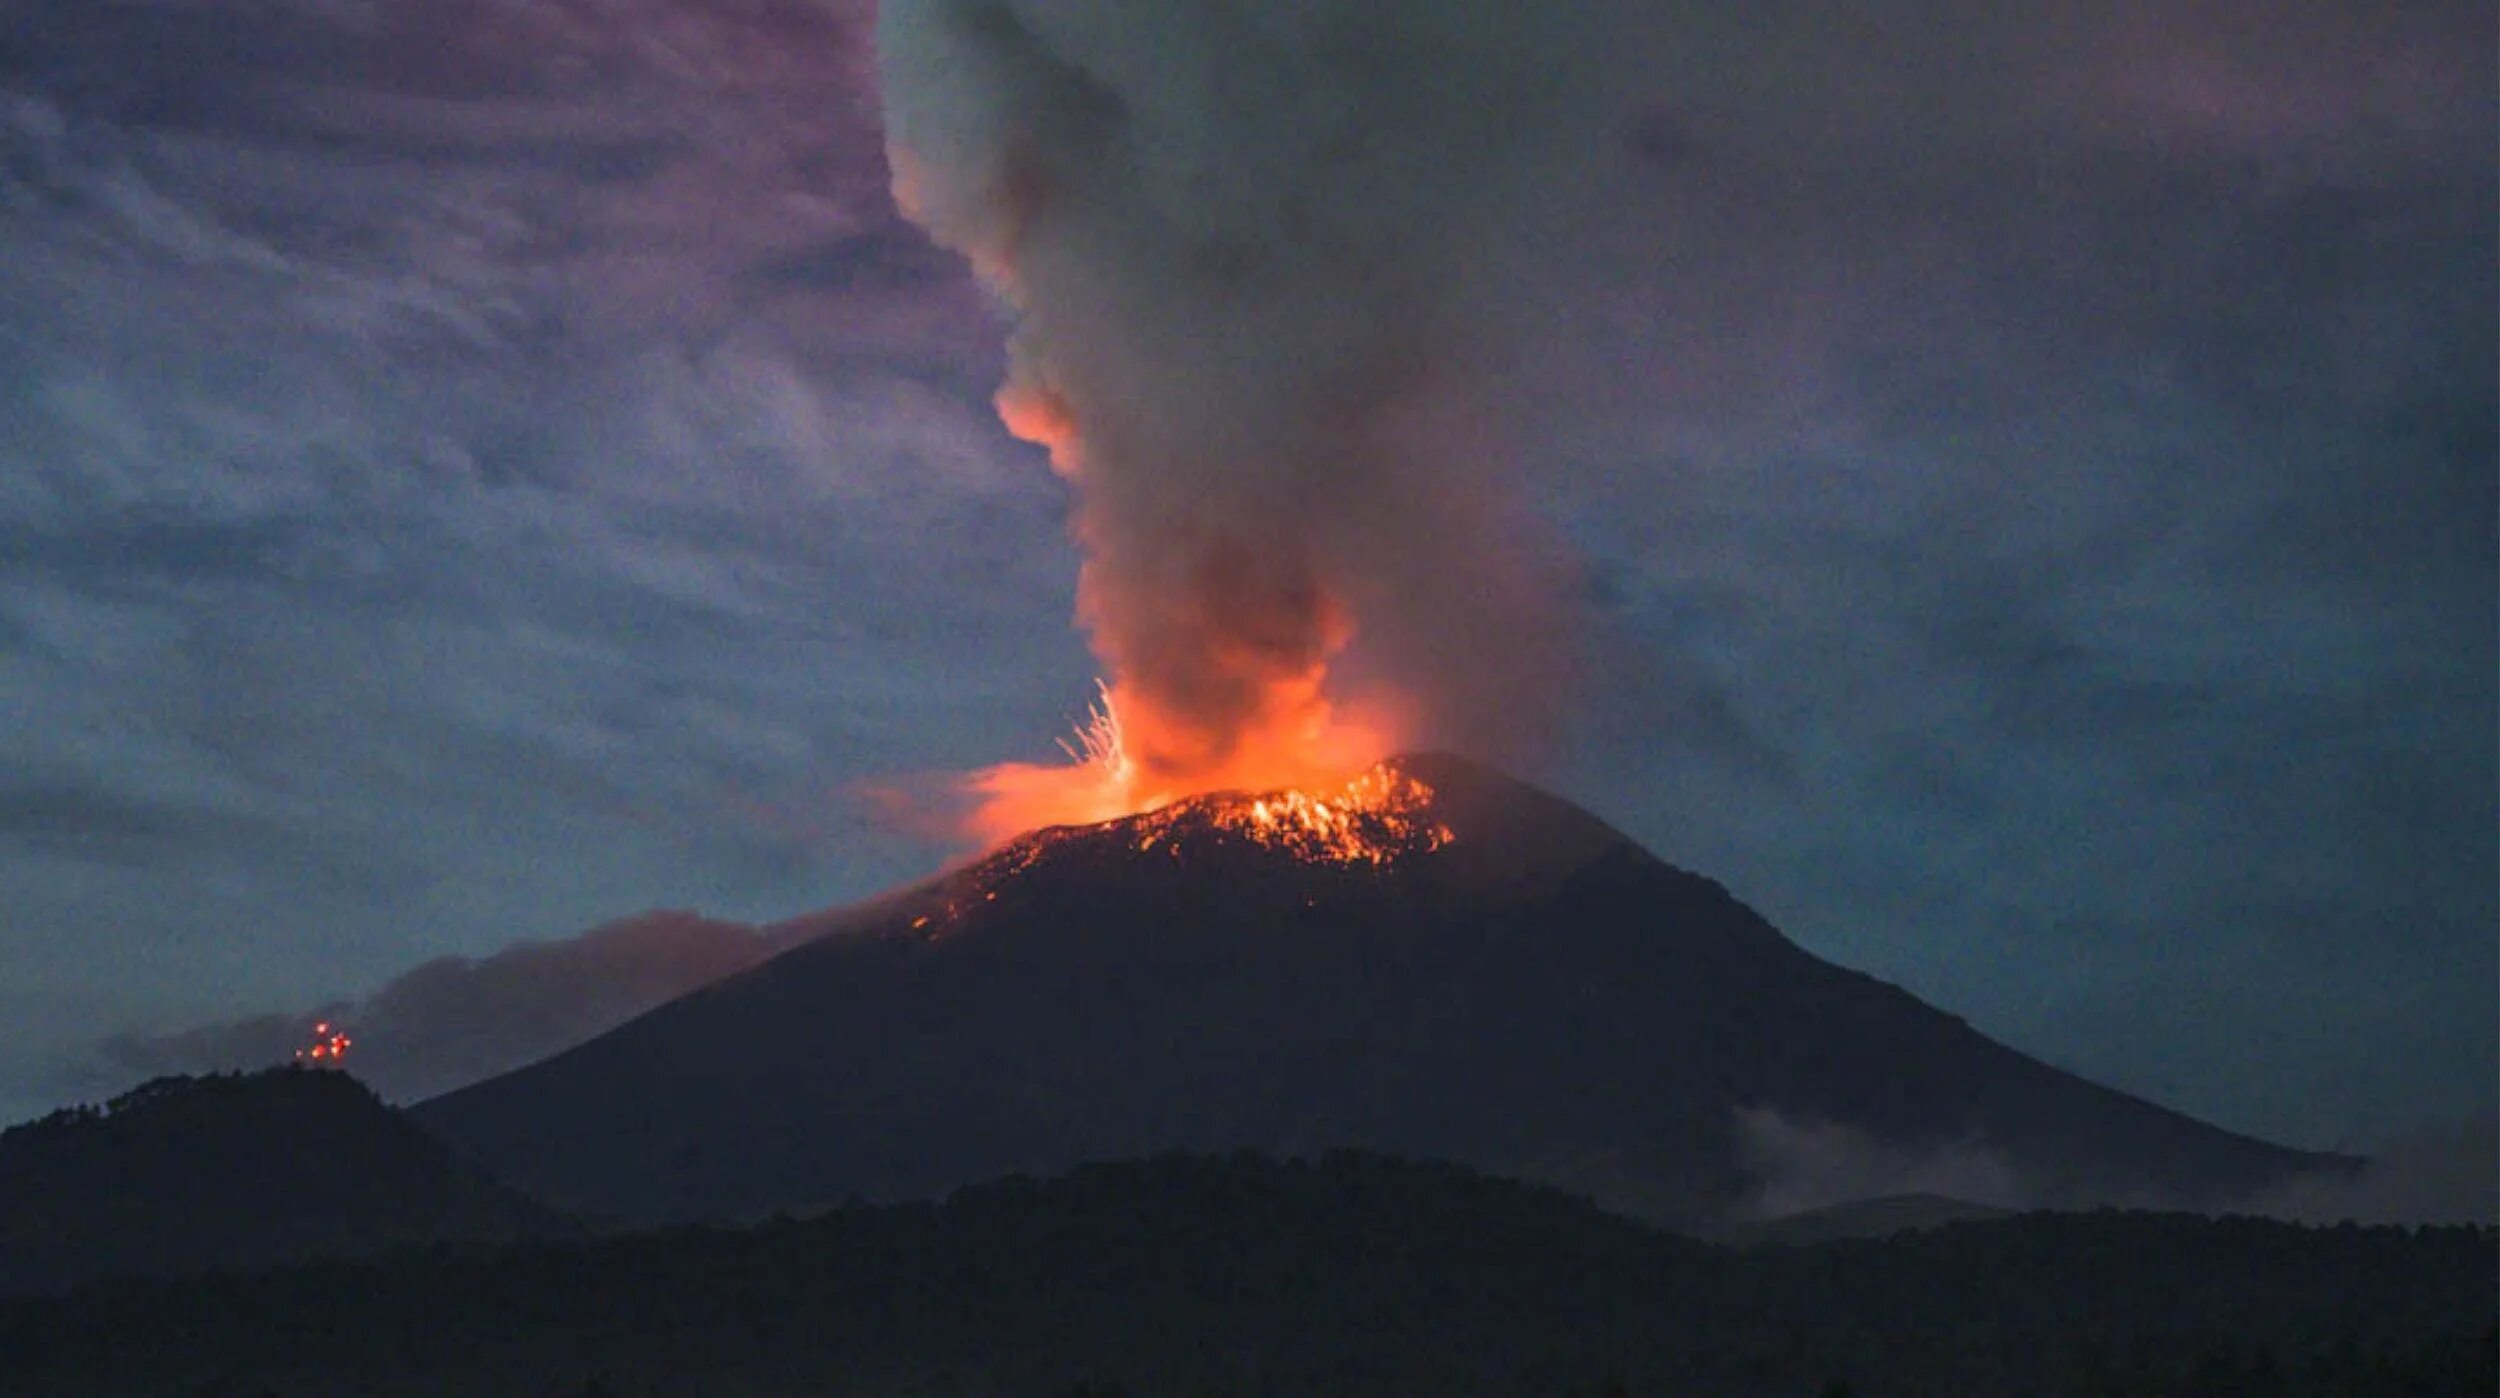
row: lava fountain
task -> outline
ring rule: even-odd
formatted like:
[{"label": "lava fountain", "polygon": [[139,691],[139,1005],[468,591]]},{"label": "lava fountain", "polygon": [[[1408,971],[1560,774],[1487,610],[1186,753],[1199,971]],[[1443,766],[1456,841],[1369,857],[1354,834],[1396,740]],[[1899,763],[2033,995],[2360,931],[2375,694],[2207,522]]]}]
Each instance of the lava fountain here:
[{"label": "lava fountain", "polygon": [[1389,746],[1381,731],[1338,717],[1313,683],[1303,703],[1286,707],[1283,723],[1244,732],[1221,764],[1171,772],[1142,765],[1131,753],[1119,693],[1101,684],[1097,703],[1073,739],[1060,743],[1067,761],[1056,764],[1001,764],[973,773],[965,785],[978,798],[970,829],[991,844],[1040,827],[1096,824],[1143,812],[1163,812],[1186,800],[1222,825],[1277,848],[1350,862],[1381,862],[1378,851],[1417,844],[1416,813],[1428,803],[1431,791],[1413,777],[1388,770],[1377,758]]}]

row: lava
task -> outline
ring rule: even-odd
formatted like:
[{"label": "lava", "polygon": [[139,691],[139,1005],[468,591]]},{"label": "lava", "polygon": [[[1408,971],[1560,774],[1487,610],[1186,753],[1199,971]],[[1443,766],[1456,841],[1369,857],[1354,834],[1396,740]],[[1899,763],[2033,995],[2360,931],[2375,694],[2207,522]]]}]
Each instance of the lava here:
[{"label": "lava", "polygon": [[1140,817],[1134,823],[1136,848],[1141,852],[1178,847],[1178,838],[1192,827],[1211,827],[1308,862],[1382,866],[1411,855],[1440,849],[1453,841],[1453,833],[1432,814],[1433,789],[1410,776],[1379,765],[1342,784],[1317,790],[1288,789],[1257,794],[1218,793],[1177,802]]},{"label": "lava", "polygon": [[[1270,791],[1292,794],[1291,813],[1269,824],[1277,831],[1299,831],[1297,848],[1321,849],[1320,830],[1342,831],[1355,816],[1380,814],[1401,800],[1391,788],[1409,780],[1372,771],[1393,745],[1386,725],[1349,716],[1319,692],[1324,674],[1316,670],[1300,679],[1279,682],[1258,716],[1219,753],[1176,762],[1154,705],[1139,703],[1117,685],[1099,684],[1097,702],[1072,739],[1061,741],[1068,760],[1059,764],[1001,764],[973,773],[964,784],[974,803],[966,822],[970,834],[993,845],[1042,827],[1093,825],[1166,808],[1180,801],[1219,792]],[[1270,828],[1254,817],[1245,817],[1235,828]],[[1159,762],[1143,753],[1162,751]]]},{"label": "lava", "polygon": [[[1310,864],[1383,870],[1405,859],[1443,849],[1458,837],[1436,814],[1437,793],[1426,783],[1385,761],[1346,779],[1311,786],[1258,792],[1228,791],[1186,796],[1138,814],[1060,824],[1022,832],[939,888],[939,895],[908,921],[909,933],[931,939],[949,935],[970,911],[999,901],[1002,890],[1071,842],[1110,838],[1142,855],[1159,855],[1178,861],[1225,844],[1244,844]],[[1098,740],[1111,732],[1099,710],[1087,733]],[[1084,738],[1070,748],[1106,761],[1107,748],[1086,748]]]}]

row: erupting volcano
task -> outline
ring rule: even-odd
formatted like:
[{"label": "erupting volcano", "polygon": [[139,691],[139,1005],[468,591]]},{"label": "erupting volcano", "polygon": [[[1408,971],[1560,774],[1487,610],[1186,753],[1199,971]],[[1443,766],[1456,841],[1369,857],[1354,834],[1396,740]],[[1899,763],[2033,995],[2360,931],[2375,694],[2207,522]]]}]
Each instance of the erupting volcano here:
[{"label": "erupting volcano", "polygon": [[736,1216],[841,1199],[924,1196],[988,1177],[1175,1150],[1307,1152],[1349,1144],[1561,1182],[1647,1214],[1707,1218],[1738,1204],[1754,1183],[1738,1137],[1740,1112],[1766,1108],[1918,1149],[1984,1142],[2039,1202],[2233,1196],[2322,1161],[2232,1136],[2028,1060],[1891,986],[1812,958],[1709,880],[1668,867],[1586,812],[1491,770],[1450,756],[1397,757],[1332,788],[1205,794],[1106,822],[1034,830],[923,886],[773,930],[794,949],[563,1054],[416,1108],[419,1119],[499,1174],[557,1200],[625,1217]]},{"label": "erupting volcano", "polygon": [[625,1218],[727,1217],[856,1197],[920,1197],[988,1177],[1175,1150],[1305,1152],[1349,1144],[1559,1182],[1662,1218],[1723,1217],[1763,1183],[1740,1134],[1760,1114],[1837,1127],[1909,1152],[1979,1150],[2033,1202],[2232,1198],[2327,1161],[2235,1136],[2032,1061],[1902,991],[1810,956],[1710,880],[1672,868],[1584,811],[1463,758],[1390,755],[1420,745],[1502,753],[1538,727],[1570,645],[1552,553],[1509,488],[1501,398],[1486,390],[1484,200],[1518,209],[1549,172],[1521,154],[1610,128],[1616,109],[1587,100],[1590,59],[1458,5],[1217,6],[1124,26],[1123,10],[1025,0],[888,0],[878,20],[889,151],[900,206],[977,269],[1014,315],[999,415],[1070,483],[1079,619],[1101,668],[1100,702],[1058,766],[1001,765],[964,779],[982,856],[921,886],[771,932],[793,949],[549,1060],[419,1106],[417,1117],[475,1159],[553,1199]]},{"label": "erupting volcano", "polygon": [[[1343,22],[1252,7],[1111,34],[1065,6],[910,0],[881,9],[879,50],[897,203],[938,241],[963,253],[1012,314],[1008,372],[996,403],[1007,430],[1040,446],[1072,492],[1071,531],[1083,553],[1076,612],[1104,675],[1101,704],[1064,765],[995,765],[963,779],[964,833],[990,846],[1033,828],[1104,821],[1216,791],[1297,791],[1298,829],[1332,822],[1357,775],[1394,752],[1430,744],[1504,755],[1539,730],[1571,644],[1555,603],[1564,570],[1512,488],[1501,399],[1485,383],[1488,329],[1463,310],[1480,204],[1529,171],[1521,132],[1588,120],[1555,79],[1586,67],[1456,14],[1410,5]],[[1386,72],[1365,57],[1383,47],[1466,56],[1466,63]],[[1295,103],[1234,102],[1248,92],[1298,94]]]}]

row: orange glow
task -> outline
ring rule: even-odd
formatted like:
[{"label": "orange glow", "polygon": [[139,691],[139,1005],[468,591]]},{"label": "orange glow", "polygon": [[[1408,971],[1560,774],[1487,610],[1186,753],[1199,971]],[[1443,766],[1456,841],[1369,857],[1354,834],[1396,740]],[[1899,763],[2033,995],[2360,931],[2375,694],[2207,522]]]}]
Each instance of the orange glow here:
[{"label": "orange glow", "polygon": [[[1101,821],[1075,822],[1023,832],[940,886],[908,923],[909,934],[929,941],[952,935],[968,916],[1001,899],[1029,871],[1074,841],[1116,840],[1140,854],[1186,861],[1232,845],[1278,852],[1302,862],[1379,869],[1444,848],[1457,838],[1435,811],[1436,794],[1429,785],[1384,763],[1347,778],[1309,787],[1260,792],[1226,791],[1198,794],[1165,803],[1148,812]],[[1107,721],[1099,710],[1088,733],[1104,740]]]},{"label": "orange glow", "polygon": [[342,1060],[355,1041],[339,1027],[327,1021],[316,1023],[313,1029],[313,1040],[308,1046],[295,1050],[293,1057],[295,1061],[322,1065],[337,1066]]},{"label": "orange glow", "polygon": [[[1118,513],[1088,501],[1073,525],[1088,556],[1078,584],[1078,617],[1112,678],[1098,683],[1099,700],[1072,740],[1061,742],[1067,763],[1006,763],[974,771],[956,785],[970,805],[957,828],[987,847],[1039,828],[1102,823],[1210,792],[1336,787],[1396,750],[1400,737],[1375,709],[1352,715],[1331,692],[1331,663],[1352,640],[1357,626],[1349,607],[1292,541],[1262,540],[1180,520],[1159,523],[1177,539],[1141,539],[1137,523],[1109,524]],[[1075,402],[1028,365],[1018,364],[994,398],[1001,422],[1013,435],[1046,448],[1053,470],[1083,488],[1089,475],[1089,439]]]},{"label": "orange glow", "polygon": [[1011,385],[997,393],[994,403],[1002,423],[1013,436],[1047,448],[1054,470],[1073,479],[1079,472],[1079,443],[1073,410],[1062,397],[1048,392]]},{"label": "orange glow", "polygon": [[1406,856],[1440,849],[1454,838],[1450,829],[1431,815],[1432,790],[1415,778],[1377,766],[1343,783],[1315,790],[1289,789],[1258,794],[1218,793],[1168,805],[1138,819],[1134,846],[1143,853],[1167,845],[1182,826],[1197,822],[1313,863],[1385,865]]},{"label": "orange glow", "polygon": [[[1161,808],[1206,793],[1250,791],[1352,791],[1366,783],[1388,780],[1365,771],[1393,749],[1393,739],[1385,729],[1344,714],[1320,692],[1323,670],[1316,666],[1310,673],[1270,684],[1258,711],[1222,753],[1207,753],[1204,734],[1187,721],[1167,721],[1114,684],[1099,685],[1099,700],[1072,739],[1060,743],[1069,760],[1059,764],[1002,764],[977,771],[964,780],[975,806],[966,820],[967,833],[991,846],[1035,828],[1096,824]],[[1335,805],[1316,800],[1307,809],[1314,820]],[[1140,759],[1147,752],[1163,754],[1153,764]]]}]

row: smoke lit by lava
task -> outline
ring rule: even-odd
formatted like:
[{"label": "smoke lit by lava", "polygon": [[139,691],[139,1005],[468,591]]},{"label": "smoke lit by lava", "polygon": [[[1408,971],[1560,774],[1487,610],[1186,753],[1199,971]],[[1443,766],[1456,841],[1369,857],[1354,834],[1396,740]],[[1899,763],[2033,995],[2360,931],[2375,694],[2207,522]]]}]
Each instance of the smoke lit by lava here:
[{"label": "smoke lit by lava", "polygon": [[1359,774],[1394,751],[1432,744],[1498,750],[1537,727],[1570,643],[1551,606],[1560,573],[1507,488],[1501,413],[1476,381],[1482,358],[1463,287],[1483,270],[1471,229],[1507,181],[1539,180],[1522,133],[1587,115],[1560,76],[1586,67],[1547,46],[1549,28],[1419,0],[1270,8],[1175,4],[1141,25],[1039,0],[890,0],[880,9],[879,48],[895,194],[905,212],[969,260],[1014,316],[999,416],[1014,434],[1042,446],[1074,492],[1071,528],[1083,552],[1077,614],[1106,676],[1100,705],[1065,765],[1007,764],[971,775],[966,833],[991,844],[1036,827],[1100,822],[1213,791],[1289,790],[1308,811],[1335,810]]},{"label": "smoke lit by lava", "polygon": [[992,844],[1037,827],[1095,824],[1139,812],[1160,810],[1183,798],[1212,791],[1275,791],[1299,801],[1324,825],[1326,812],[1382,808],[1392,803],[1393,788],[1413,782],[1369,770],[1389,744],[1375,729],[1340,718],[1327,700],[1316,693],[1316,676],[1307,693],[1239,733],[1226,756],[1181,767],[1140,762],[1130,744],[1128,705],[1111,685],[1102,686],[1099,701],[1073,741],[1062,741],[1068,761],[1061,764],[1001,764],[973,774],[967,783],[979,800],[971,816],[972,833]]},{"label": "smoke lit by lava", "polygon": [[1339,785],[1312,790],[1290,789],[1260,794],[1219,793],[1195,797],[1162,807],[1136,820],[1134,844],[1141,853],[1176,846],[1175,833],[1191,827],[1211,828],[1312,863],[1385,865],[1406,856],[1440,849],[1455,837],[1432,811],[1433,790],[1412,776],[1381,764]]}]

